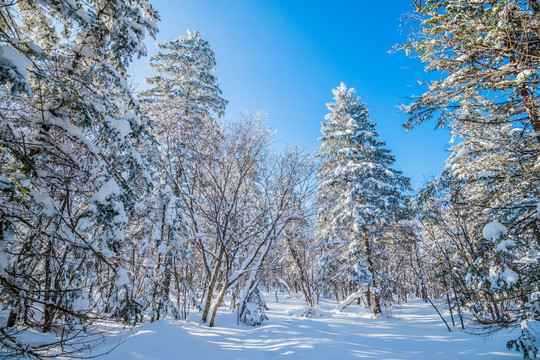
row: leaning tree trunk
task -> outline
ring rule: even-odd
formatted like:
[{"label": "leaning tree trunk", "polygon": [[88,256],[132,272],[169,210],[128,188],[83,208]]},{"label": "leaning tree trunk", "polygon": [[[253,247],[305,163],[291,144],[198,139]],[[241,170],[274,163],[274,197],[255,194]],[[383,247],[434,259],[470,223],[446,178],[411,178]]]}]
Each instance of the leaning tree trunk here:
[{"label": "leaning tree trunk", "polygon": [[213,327],[214,325],[215,319],[218,309],[221,305],[221,304],[229,286],[230,285],[226,284],[227,281],[225,280],[222,288],[218,294],[217,298],[216,298],[212,304],[211,309],[210,316],[209,327]]},{"label": "leaning tree trunk", "polygon": [[219,257],[215,260],[216,262],[214,266],[213,271],[210,275],[211,276],[209,285],[207,289],[206,297],[203,311],[202,318],[201,317],[202,322],[206,322],[209,314],[211,305],[212,303],[213,295],[217,280],[219,276],[219,270],[221,266],[223,259],[224,249],[222,245],[221,247]]}]

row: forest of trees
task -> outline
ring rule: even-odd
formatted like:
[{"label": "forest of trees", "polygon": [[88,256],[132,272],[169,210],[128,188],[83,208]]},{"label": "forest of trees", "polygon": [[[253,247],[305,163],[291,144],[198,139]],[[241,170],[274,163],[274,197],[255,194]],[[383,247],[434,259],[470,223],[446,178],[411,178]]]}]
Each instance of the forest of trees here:
[{"label": "forest of trees", "polygon": [[[406,130],[430,120],[450,130],[455,144],[441,174],[414,192],[407,177],[392,167],[395,159],[377,131],[364,102],[342,83],[335,89],[321,131],[320,146],[313,155],[291,146],[278,153],[270,147],[272,132],[266,127],[263,115],[245,113],[236,120],[222,120],[228,102],[223,97],[215,74],[216,58],[209,44],[197,30],[159,45],[159,52],[149,60],[154,72],[145,91],[134,92],[127,69],[134,57],[146,56],[145,37],[155,37],[159,16],[147,0],[21,0],[0,3],[0,312],[0,351],[8,356],[41,359],[65,355],[77,357],[106,335],[98,324],[107,321],[131,325],[167,318],[185,319],[193,311],[202,311],[202,321],[214,327],[218,308],[227,305],[239,321],[256,326],[266,320],[266,304],[260,290],[302,293],[308,306],[315,307],[321,297],[335,297],[341,310],[356,301],[373,310],[374,318],[393,305],[414,297],[445,304],[451,315],[450,327],[465,327],[464,316],[472,317],[484,334],[518,326],[521,335],[506,345],[531,360],[538,352],[530,323],[540,320],[540,4],[535,0],[417,0],[404,21],[412,25],[407,42],[395,48],[419,59],[436,80],[425,83],[425,92],[400,107],[407,116]],[[26,344],[23,335],[29,330],[56,334],[53,342],[37,345]]]}]

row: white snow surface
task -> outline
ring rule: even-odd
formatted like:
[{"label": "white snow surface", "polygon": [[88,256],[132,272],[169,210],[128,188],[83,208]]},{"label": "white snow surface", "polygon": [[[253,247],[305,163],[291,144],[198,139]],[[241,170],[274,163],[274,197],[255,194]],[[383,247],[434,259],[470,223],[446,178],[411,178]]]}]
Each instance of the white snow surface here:
[{"label": "white snow surface", "polygon": [[[522,358],[522,354],[508,351],[505,347],[506,342],[519,336],[517,332],[502,331],[488,338],[471,335],[456,327],[449,332],[429,303],[417,300],[395,307],[390,317],[386,314],[373,319],[370,309],[354,304],[341,312],[335,310],[336,300],[320,300],[321,316],[309,317],[297,317],[290,315],[306,307],[301,295],[279,294],[277,303],[274,294],[265,294],[269,309],[266,313],[270,319],[257,328],[236,323],[236,313],[228,313],[228,305],[221,308],[216,319],[216,326],[212,329],[200,323],[200,313],[193,313],[187,321],[177,320],[163,320],[130,329],[115,328],[104,344],[92,350],[93,355],[113,350],[98,359],[117,360],[173,360],[178,359],[217,360],[300,359],[313,360],[324,359],[431,360],[467,360],[474,359],[497,360]],[[451,324],[448,312],[443,312],[447,320]]]},{"label": "white snow surface", "polygon": [[326,312],[317,307],[311,307],[306,305],[298,309],[294,309],[287,312],[287,314],[296,317],[320,317],[325,316],[330,314]]}]

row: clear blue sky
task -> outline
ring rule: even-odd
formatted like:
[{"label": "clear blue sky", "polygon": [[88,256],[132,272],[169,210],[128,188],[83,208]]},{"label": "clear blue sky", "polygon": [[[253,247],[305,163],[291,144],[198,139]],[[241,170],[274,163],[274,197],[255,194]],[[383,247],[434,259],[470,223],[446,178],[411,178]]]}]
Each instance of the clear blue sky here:
[{"label": "clear blue sky", "polygon": [[[410,0],[394,0],[383,2],[359,0],[341,1],[267,0],[154,0],[153,4],[162,17],[157,42],[167,41],[186,34],[187,29],[200,29],[202,37],[209,41],[216,54],[217,62],[217,76],[225,98],[230,101],[226,117],[236,117],[243,109],[252,112],[262,111],[268,114],[267,124],[276,131],[275,145],[297,144],[310,152],[317,147],[320,134],[320,123],[328,112],[324,104],[332,100],[331,90],[342,81],[349,87],[354,87],[366,103],[381,135],[397,159],[395,167],[411,178],[415,187],[419,187],[424,178],[436,175],[443,169],[447,155],[449,135],[445,130],[433,130],[436,123],[427,123],[407,133],[400,125],[407,119],[397,108],[409,95],[422,93],[416,78],[427,78],[418,60],[407,58],[403,52],[388,54],[393,45],[406,41],[406,33],[400,33],[400,16],[411,11]],[[144,87],[144,77],[152,75],[147,57],[135,62],[130,71],[140,89]],[[155,41],[148,38],[147,45],[150,56],[156,52]]]}]

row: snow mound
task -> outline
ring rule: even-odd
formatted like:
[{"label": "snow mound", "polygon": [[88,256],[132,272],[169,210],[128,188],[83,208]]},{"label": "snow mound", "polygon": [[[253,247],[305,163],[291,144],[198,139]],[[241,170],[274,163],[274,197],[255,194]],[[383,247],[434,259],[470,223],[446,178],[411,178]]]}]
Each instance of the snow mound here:
[{"label": "snow mound", "polygon": [[116,274],[115,285],[118,287],[120,287],[125,285],[129,285],[130,283],[129,277],[125,269],[123,268],[119,268],[116,270]]},{"label": "snow mound", "polygon": [[517,283],[519,278],[518,274],[511,269],[508,268],[500,274],[500,277],[508,284],[515,284]]},{"label": "snow mound", "polygon": [[482,234],[485,239],[494,242],[500,239],[501,236],[506,235],[508,231],[506,227],[498,221],[494,221],[489,223],[484,226]]},{"label": "snow mound", "polygon": [[504,240],[499,243],[496,250],[498,252],[503,252],[510,253],[513,251],[510,251],[516,247],[516,245],[515,241],[506,239],[508,240]]},{"label": "snow mound", "polygon": [[303,317],[307,318],[316,317],[321,317],[327,315],[327,313],[316,307],[305,306],[298,309],[294,309],[287,312],[288,315],[296,317]]}]

